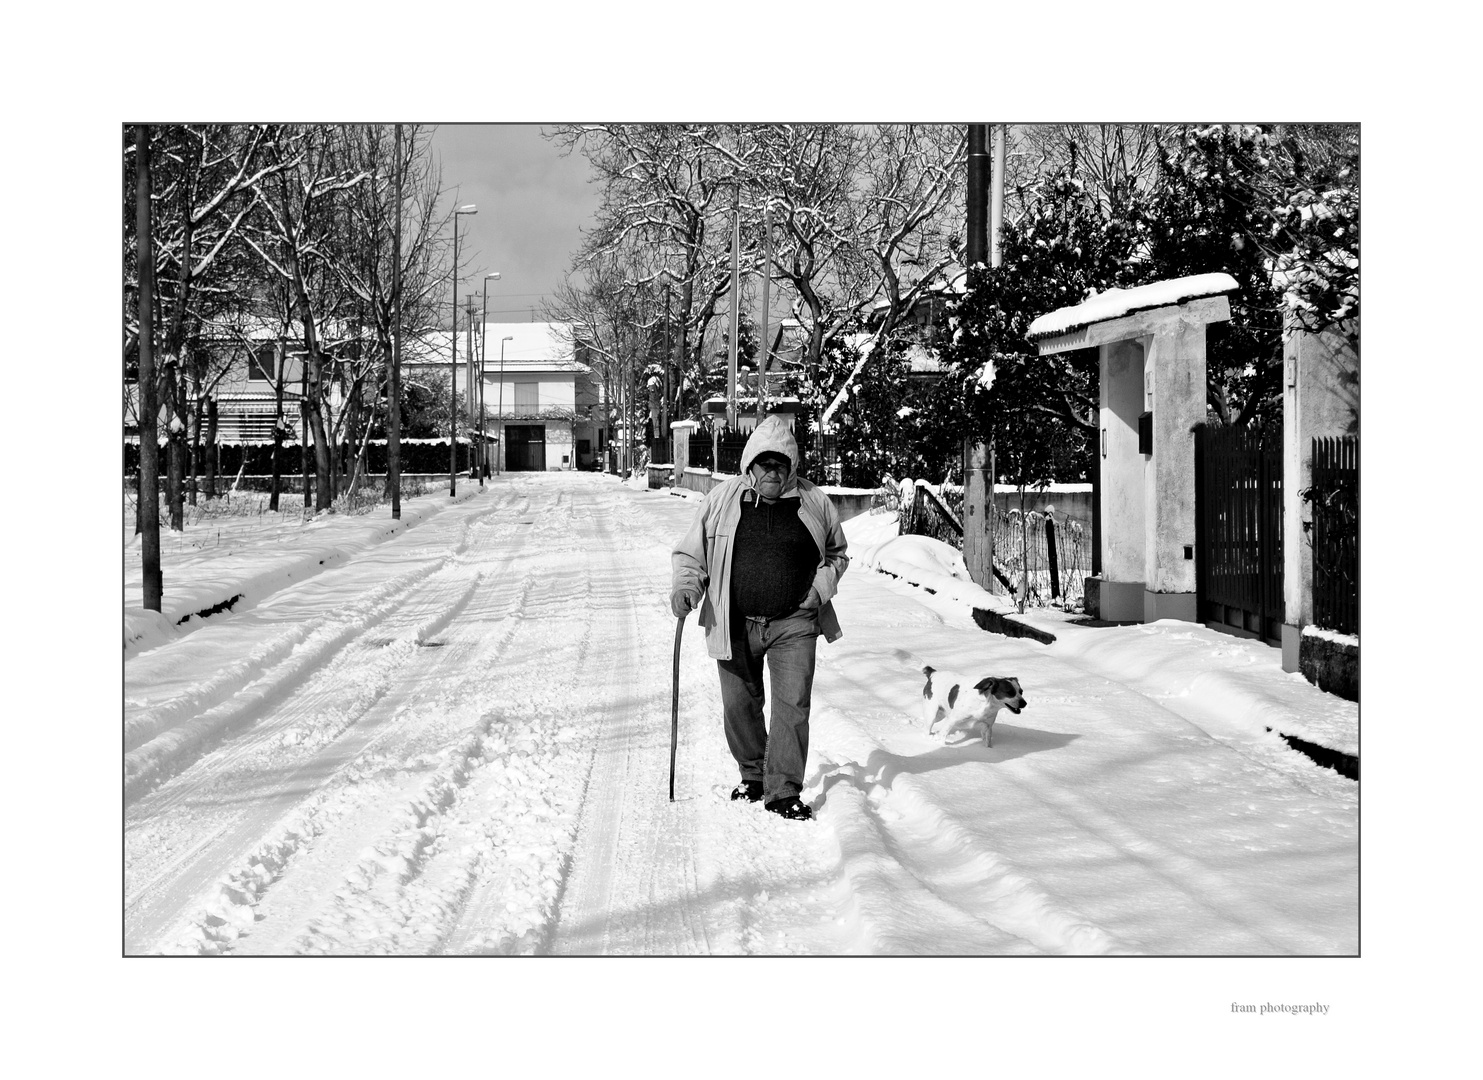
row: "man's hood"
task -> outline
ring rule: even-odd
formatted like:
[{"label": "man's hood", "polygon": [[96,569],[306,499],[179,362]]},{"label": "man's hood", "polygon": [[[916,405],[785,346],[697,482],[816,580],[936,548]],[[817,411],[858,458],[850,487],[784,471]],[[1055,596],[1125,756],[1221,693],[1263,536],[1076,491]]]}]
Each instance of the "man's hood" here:
[{"label": "man's hood", "polygon": [[749,487],[755,488],[749,469],[758,456],[770,452],[783,455],[788,459],[790,466],[788,479],[783,488],[784,495],[796,490],[799,459],[798,446],[787,421],[780,414],[770,414],[762,420],[749,437],[742,452],[740,468],[743,475],[747,477]]}]

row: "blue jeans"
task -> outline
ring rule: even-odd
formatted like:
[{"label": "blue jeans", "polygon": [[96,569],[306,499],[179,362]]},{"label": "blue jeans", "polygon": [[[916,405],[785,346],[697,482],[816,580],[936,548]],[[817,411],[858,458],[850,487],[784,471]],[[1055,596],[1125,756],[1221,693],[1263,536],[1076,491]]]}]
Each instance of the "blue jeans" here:
[{"label": "blue jeans", "polygon": [[[766,622],[737,618],[732,626],[732,659],[718,661],[726,740],[744,781],[762,781],[765,804],[801,794],[808,746],[811,693],[820,628],[817,611],[799,611]],[[764,657],[772,693],[771,731],[764,722],[765,692],[763,682]]]}]

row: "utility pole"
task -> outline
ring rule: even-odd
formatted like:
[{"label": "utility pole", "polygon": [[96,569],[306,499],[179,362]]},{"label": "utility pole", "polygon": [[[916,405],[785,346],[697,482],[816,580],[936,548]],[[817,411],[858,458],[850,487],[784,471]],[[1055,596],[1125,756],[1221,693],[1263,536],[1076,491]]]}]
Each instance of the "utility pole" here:
[{"label": "utility pole", "polygon": [[466,384],[465,403],[469,427],[473,426],[475,362],[476,358],[473,345],[474,329],[474,316],[476,309],[473,296],[469,296],[466,301],[466,351],[465,380]]},{"label": "utility pole", "polygon": [[763,217],[764,251],[762,290],[761,333],[761,354],[758,371],[756,416],[759,424],[766,413],[766,381],[769,359],[770,338],[769,333],[770,278],[772,242],[771,231],[770,200],[765,200]]},{"label": "utility pole", "polygon": [[1007,124],[1001,124],[997,126],[994,149],[990,196],[990,266],[996,268],[1002,263],[1002,241],[1005,176],[1007,153]]},{"label": "utility pole", "polygon": [[989,161],[987,145],[987,124],[970,124],[967,131],[967,183],[966,258],[969,266],[987,262],[987,185],[989,177]]},{"label": "utility pole", "polygon": [[159,528],[158,412],[153,349],[153,315],[154,289],[149,132],[149,125],[139,124],[136,130],[136,219],[139,284],[138,311],[139,335],[139,372],[138,376],[140,457],[139,520],[143,569],[143,609],[161,612],[163,590]]},{"label": "utility pole", "polygon": [[450,463],[449,472],[450,498],[456,497],[456,436],[457,426],[456,399],[457,363],[456,359],[457,345],[457,304],[456,300],[458,269],[458,216],[455,211],[454,220],[454,241],[452,327],[450,338],[451,355],[450,360]]},{"label": "utility pole", "polygon": [[739,330],[739,268],[740,222],[739,208],[740,191],[739,185],[735,190],[735,198],[731,257],[730,304],[730,338],[726,414],[728,433],[736,432],[738,426],[737,409],[738,344]]},{"label": "utility pole", "polygon": [[458,255],[458,217],[464,214],[475,214],[478,210],[471,204],[455,209],[453,216],[454,235],[452,281],[453,288],[450,368],[450,467],[449,474],[450,498],[456,497],[457,425],[456,397],[457,373],[457,285],[459,268]]},{"label": "utility pole", "polygon": [[[987,590],[994,591],[993,554],[993,448],[991,443],[970,436],[963,443],[964,497],[964,559],[972,581]],[[969,267],[987,263],[989,162],[986,124],[968,125],[966,261]]]},{"label": "utility pole", "polygon": [[664,394],[661,412],[661,422],[662,432],[655,434],[668,445],[670,428],[671,368],[672,353],[671,330],[671,283],[666,270],[664,286],[665,310],[664,353]]}]

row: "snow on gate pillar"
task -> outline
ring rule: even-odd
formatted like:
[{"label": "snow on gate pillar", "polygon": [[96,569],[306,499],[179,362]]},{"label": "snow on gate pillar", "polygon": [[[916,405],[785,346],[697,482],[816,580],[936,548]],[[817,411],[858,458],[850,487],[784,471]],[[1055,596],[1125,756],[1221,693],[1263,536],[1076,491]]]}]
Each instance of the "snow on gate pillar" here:
[{"label": "snow on gate pillar", "polygon": [[1057,310],[1034,320],[1027,334],[1044,356],[1092,347],[1099,349],[1099,433],[1095,452],[1100,453],[1101,576],[1087,594],[1098,598],[1096,616],[1111,621],[1149,622],[1166,617],[1198,622],[1195,588],[1195,474],[1193,429],[1206,419],[1206,325],[1230,319],[1226,294],[1237,287],[1227,274],[1206,274],[1102,293],[1078,305]]}]

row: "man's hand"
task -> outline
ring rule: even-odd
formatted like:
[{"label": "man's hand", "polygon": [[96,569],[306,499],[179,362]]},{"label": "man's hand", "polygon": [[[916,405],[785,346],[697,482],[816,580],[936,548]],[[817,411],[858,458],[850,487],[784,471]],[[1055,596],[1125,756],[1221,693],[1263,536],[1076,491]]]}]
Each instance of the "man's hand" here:
[{"label": "man's hand", "polygon": [[820,608],[822,603],[816,588],[811,586],[809,592],[800,607],[805,610],[812,610]]},{"label": "man's hand", "polygon": [[692,610],[698,607],[701,601],[701,591],[695,588],[682,586],[674,590],[671,595],[671,606],[673,614],[678,618],[683,618]]}]

